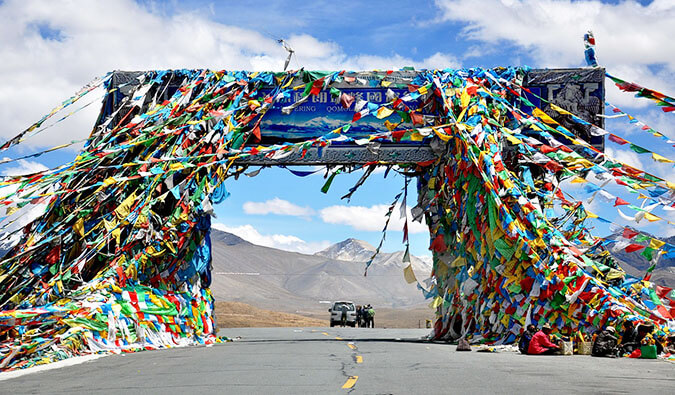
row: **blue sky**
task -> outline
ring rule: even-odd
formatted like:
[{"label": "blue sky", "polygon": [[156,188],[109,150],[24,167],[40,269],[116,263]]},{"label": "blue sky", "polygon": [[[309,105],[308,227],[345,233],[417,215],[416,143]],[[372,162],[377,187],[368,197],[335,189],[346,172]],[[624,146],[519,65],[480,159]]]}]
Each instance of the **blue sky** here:
[{"label": "blue sky", "polygon": [[[675,1],[646,2],[543,0],[489,0],[477,2],[469,0],[337,2],[266,1],[253,4],[235,1],[78,1],[66,3],[8,0],[0,2],[0,109],[0,137],[2,141],[18,133],[93,78],[113,69],[138,70],[188,67],[263,70],[280,70],[286,53],[274,40],[283,37],[296,50],[297,56],[290,66],[312,69],[356,69],[397,68],[409,65],[429,68],[516,65],[539,67],[583,67],[583,32],[592,28],[598,41],[597,55],[600,63],[612,74],[674,96],[675,44],[664,32],[671,31],[675,13]],[[328,194],[321,194],[322,173],[301,179],[281,169],[266,169],[256,177],[227,181],[231,197],[216,208],[218,226],[238,233],[252,242],[309,253],[352,236],[377,245],[385,208],[404,184],[402,176],[374,174],[348,203],[340,199],[362,173],[338,176]],[[81,101],[92,105],[3,156],[14,157],[87,136],[94,122],[101,92],[94,92]],[[607,81],[607,100],[673,139],[673,113],[665,114],[650,102],[619,91]],[[621,119],[608,122],[608,130],[667,157],[674,157],[672,148]],[[608,142],[608,153],[620,160],[673,180],[673,166],[655,163],[649,158]],[[0,165],[0,174],[50,168],[74,157],[76,150],[70,149],[15,164]],[[428,255],[428,234],[420,227],[411,234],[412,252],[417,255]],[[613,207],[596,200],[591,207],[604,216],[626,225]],[[663,223],[641,224],[636,226],[666,237],[675,233],[672,226]],[[398,223],[387,237],[386,251],[403,249]],[[610,192],[637,203],[635,198],[613,187]],[[409,186],[409,206],[414,205],[415,184]],[[579,198],[588,197],[573,185],[569,191]],[[654,211],[673,221],[672,212]],[[608,232],[606,226],[598,228],[600,234]]]}]

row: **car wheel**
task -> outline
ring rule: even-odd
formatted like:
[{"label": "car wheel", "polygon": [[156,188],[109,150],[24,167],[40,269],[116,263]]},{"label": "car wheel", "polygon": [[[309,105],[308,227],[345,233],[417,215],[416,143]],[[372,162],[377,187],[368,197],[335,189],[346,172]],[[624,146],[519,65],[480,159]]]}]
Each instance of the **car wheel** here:
[{"label": "car wheel", "polygon": [[335,325],[333,321],[330,321],[330,327],[334,327],[334,325]]}]

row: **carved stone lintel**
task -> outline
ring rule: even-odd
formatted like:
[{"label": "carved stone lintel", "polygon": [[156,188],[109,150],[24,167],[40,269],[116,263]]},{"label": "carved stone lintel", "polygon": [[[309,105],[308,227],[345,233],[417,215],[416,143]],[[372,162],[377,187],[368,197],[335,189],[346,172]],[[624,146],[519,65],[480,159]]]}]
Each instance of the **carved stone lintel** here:
[{"label": "carved stone lintel", "polygon": [[304,156],[300,152],[278,159],[266,158],[262,155],[253,156],[236,160],[235,164],[258,165],[317,165],[340,164],[352,164],[357,165],[377,161],[395,164],[415,163],[434,160],[438,157],[428,145],[416,146],[412,147],[398,144],[388,145],[382,144],[376,153],[369,150],[364,146],[332,146],[323,148],[321,157],[319,157],[317,148],[309,148]]}]

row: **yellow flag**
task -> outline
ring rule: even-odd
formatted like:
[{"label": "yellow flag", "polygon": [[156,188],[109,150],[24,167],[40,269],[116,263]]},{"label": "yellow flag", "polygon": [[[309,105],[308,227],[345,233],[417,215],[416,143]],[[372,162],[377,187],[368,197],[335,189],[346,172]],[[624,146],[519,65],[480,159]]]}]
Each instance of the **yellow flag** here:
[{"label": "yellow flag", "polygon": [[588,181],[583,178],[577,176],[570,182],[573,183],[588,183],[586,182]]},{"label": "yellow flag", "polygon": [[460,98],[461,104],[461,106],[464,110],[468,105],[469,103],[471,98],[467,91],[467,89],[464,89],[461,94]]},{"label": "yellow flag", "polygon": [[379,119],[387,118],[388,117],[392,114],[393,114],[394,110],[391,109],[386,107],[382,107],[378,109],[376,116]]},{"label": "yellow flag", "polygon": [[660,249],[664,244],[665,246],[665,242],[657,239],[652,238],[650,241],[649,248],[656,249]]},{"label": "yellow flag", "polygon": [[78,235],[80,235],[80,237],[84,237],[84,218],[79,218],[73,226],[73,228]]},{"label": "yellow flag", "polygon": [[466,264],[466,260],[465,259],[461,257],[457,257],[451,264],[450,266],[453,267],[458,267],[463,266]]},{"label": "yellow flag", "polygon": [[657,221],[662,219],[661,218],[650,213],[646,212],[644,218],[651,222]]},{"label": "yellow flag", "polygon": [[556,104],[551,103],[550,105],[552,109],[553,109],[558,112],[562,114],[570,115],[574,115],[569,112],[565,110],[560,107],[555,105]]},{"label": "yellow flag", "polygon": [[394,130],[396,128],[396,124],[393,123],[387,120],[385,120],[384,124],[386,128],[390,131]]},{"label": "yellow flag", "polygon": [[505,134],[506,137],[509,142],[515,145],[521,144],[522,142],[522,141],[511,135],[507,134]]},{"label": "yellow flag", "polygon": [[410,284],[417,282],[416,276],[415,275],[411,264],[410,264],[405,267],[403,271],[404,273],[404,277],[407,283]]},{"label": "yellow flag", "polygon": [[443,298],[439,296],[435,296],[437,297],[430,303],[429,307],[434,309],[441,305],[443,301]]},{"label": "yellow flag", "polygon": [[136,195],[135,191],[125,199],[115,210],[116,216],[121,220],[125,219],[130,213],[132,207],[136,199]]},{"label": "yellow flag", "polygon": [[119,245],[120,243],[121,235],[121,231],[123,231],[119,228],[115,228],[111,233],[112,237],[115,239],[117,244]]},{"label": "yellow flag", "polygon": [[534,116],[542,120],[543,122],[551,124],[558,124],[557,122],[548,115],[541,110],[537,108],[534,108],[533,113]]},{"label": "yellow flag", "polygon": [[[433,128],[433,129],[435,133],[439,138],[445,142],[449,141],[450,137],[450,136],[446,134],[441,132],[442,129],[440,128]],[[462,115],[461,113],[460,116]]]},{"label": "yellow flag", "polygon": [[675,163],[675,161],[669,159],[658,154],[654,153],[652,153],[652,157],[655,161],[663,163]]}]

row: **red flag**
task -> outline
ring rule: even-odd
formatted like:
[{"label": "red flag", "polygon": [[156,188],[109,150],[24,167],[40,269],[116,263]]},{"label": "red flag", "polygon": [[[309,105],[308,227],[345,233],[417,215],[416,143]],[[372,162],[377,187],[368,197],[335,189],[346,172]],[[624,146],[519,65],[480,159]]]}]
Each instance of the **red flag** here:
[{"label": "red flag", "polygon": [[637,244],[629,244],[625,249],[626,252],[633,252],[638,251],[644,248],[645,247]]},{"label": "red flag", "polygon": [[621,205],[628,205],[629,203],[619,197],[617,197],[614,204],[614,207]]},{"label": "red flag", "polygon": [[446,251],[447,247],[444,241],[444,235],[440,234],[434,239],[429,249],[437,252],[441,253]]},{"label": "red flag", "polygon": [[341,93],[340,98],[340,102],[344,109],[345,108],[349,108],[354,103],[355,99],[353,96],[343,93]]},{"label": "red flag", "polygon": [[323,77],[313,82],[310,92],[311,95],[318,95],[322,89],[324,82],[324,78],[326,77]]},{"label": "red flag", "polygon": [[411,112],[410,115],[413,125],[423,125],[424,123],[424,119],[422,115],[414,112]]},{"label": "red flag", "polygon": [[261,139],[261,133],[260,128],[258,124],[256,124],[256,125],[252,131],[253,135],[259,140]]},{"label": "red flag", "polygon": [[545,144],[542,144],[540,148],[540,151],[545,154],[557,151],[557,148],[554,148]]},{"label": "red flag", "polygon": [[49,253],[45,256],[44,260],[49,266],[53,265],[59,260],[60,256],[60,246],[57,245],[51,249]]},{"label": "red flag", "polygon": [[627,239],[631,239],[640,233],[636,231],[628,228],[624,228],[622,236]]},{"label": "red flag", "polygon": [[557,172],[562,170],[564,167],[558,163],[554,161],[551,160],[544,165],[545,168],[553,172]]},{"label": "red flag", "polygon": [[609,136],[609,140],[621,145],[627,144],[629,142],[620,137],[610,133]]},{"label": "red flag", "polygon": [[667,298],[668,298],[668,296],[673,289],[671,288],[660,286],[657,285],[655,290],[658,297],[662,299]]}]

